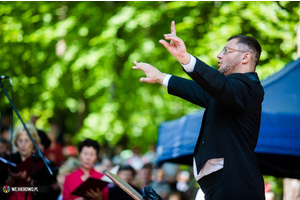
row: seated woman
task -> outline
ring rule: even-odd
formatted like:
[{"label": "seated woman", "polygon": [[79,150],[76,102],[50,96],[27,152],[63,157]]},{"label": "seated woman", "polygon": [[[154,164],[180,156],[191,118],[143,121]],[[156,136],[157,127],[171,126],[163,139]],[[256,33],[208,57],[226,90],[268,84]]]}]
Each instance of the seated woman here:
[{"label": "seated woman", "polygon": [[[17,127],[14,132],[13,134],[14,138],[13,139],[13,143],[17,148],[17,153],[11,155],[11,162],[12,162],[18,165],[19,164],[30,158],[35,149],[34,145],[31,140],[23,126],[22,124],[21,126]],[[27,172],[25,171],[19,171],[15,173],[11,172],[9,177],[8,184],[11,187],[28,187],[30,178],[29,178],[31,174],[27,174]],[[37,145],[40,143],[40,139],[37,132],[36,128],[31,124],[26,124],[26,126],[31,135],[33,139]],[[8,194],[8,200],[13,200],[24,199],[26,194],[26,192],[12,192]],[[27,200],[32,200],[32,193],[28,192]],[[32,161],[32,166],[28,167],[32,169],[33,167],[33,163]]]},{"label": "seated woman", "polygon": [[[96,141],[89,139],[85,140],[79,144],[78,149],[79,155],[79,159],[81,163],[80,167],[77,170],[66,176],[63,188],[63,200],[71,200],[75,199],[78,200],[82,199],[83,200],[84,198],[77,196],[72,195],[71,193],[80,185],[86,180],[90,177],[96,178],[100,179],[103,175],[104,174],[98,172],[94,169],[94,165],[97,159],[97,156],[99,152],[99,145]],[[86,195],[95,200],[108,200],[108,187],[106,186],[102,191],[96,190],[98,191],[90,190]]]}]

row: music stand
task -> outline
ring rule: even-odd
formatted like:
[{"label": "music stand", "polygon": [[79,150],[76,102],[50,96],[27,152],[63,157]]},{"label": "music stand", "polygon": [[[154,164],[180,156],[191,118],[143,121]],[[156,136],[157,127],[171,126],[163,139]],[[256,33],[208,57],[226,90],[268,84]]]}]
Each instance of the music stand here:
[{"label": "music stand", "polygon": [[105,175],[121,188],[123,190],[134,199],[137,200],[143,200],[143,197],[133,188],[126,182],[122,179],[109,171],[105,170],[102,173]]}]

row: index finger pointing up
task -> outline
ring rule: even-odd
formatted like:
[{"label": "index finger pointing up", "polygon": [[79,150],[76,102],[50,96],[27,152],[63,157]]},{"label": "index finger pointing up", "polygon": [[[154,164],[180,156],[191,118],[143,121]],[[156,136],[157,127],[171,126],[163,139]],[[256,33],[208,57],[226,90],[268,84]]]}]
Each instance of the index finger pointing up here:
[{"label": "index finger pointing up", "polygon": [[175,22],[176,21],[172,21],[171,24],[171,33],[175,35],[176,35]]}]

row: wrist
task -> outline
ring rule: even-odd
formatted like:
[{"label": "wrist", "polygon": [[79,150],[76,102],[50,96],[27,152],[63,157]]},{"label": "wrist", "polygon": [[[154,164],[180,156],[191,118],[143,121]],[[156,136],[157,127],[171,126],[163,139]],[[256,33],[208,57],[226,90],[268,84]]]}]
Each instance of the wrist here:
[{"label": "wrist", "polygon": [[162,85],[163,85],[163,81],[167,74],[165,73],[161,73],[159,80],[157,82]]},{"label": "wrist", "polygon": [[190,63],[191,59],[191,55],[190,54],[186,52],[183,58],[179,61],[182,65],[186,65]]}]

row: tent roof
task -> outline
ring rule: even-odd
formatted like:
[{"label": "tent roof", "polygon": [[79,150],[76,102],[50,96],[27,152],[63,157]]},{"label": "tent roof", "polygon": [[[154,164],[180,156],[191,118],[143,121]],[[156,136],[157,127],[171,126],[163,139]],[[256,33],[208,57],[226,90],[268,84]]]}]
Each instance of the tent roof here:
[{"label": "tent roof", "polygon": [[199,132],[200,130],[204,109],[197,112],[185,115],[178,119],[166,122],[160,124],[159,128],[159,132],[157,150],[157,163],[168,161],[184,164],[192,164],[192,156]]},{"label": "tent roof", "polygon": [[263,86],[265,91],[265,95],[264,100],[262,106],[264,112],[269,113],[277,114],[278,113],[282,113],[300,115],[300,86],[299,88],[300,80],[300,59],[291,62],[285,66],[282,70],[278,72],[266,79],[261,82]]},{"label": "tent roof", "polygon": [[287,64],[285,68],[271,76],[262,82],[265,91],[265,95],[262,107],[262,114],[260,132],[257,146],[255,150],[256,152],[261,153],[288,155],[300,156],[300,80],[300,59]]}]

